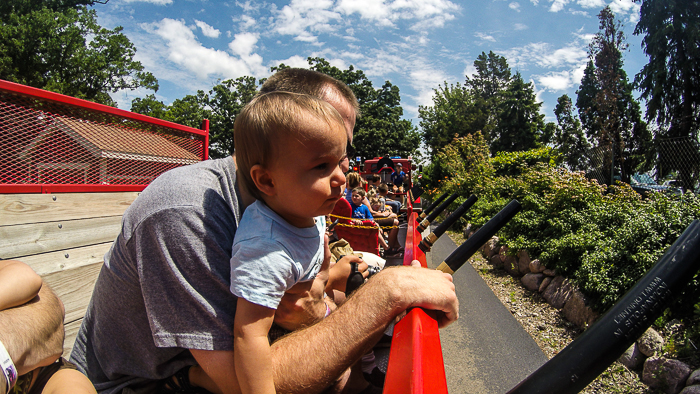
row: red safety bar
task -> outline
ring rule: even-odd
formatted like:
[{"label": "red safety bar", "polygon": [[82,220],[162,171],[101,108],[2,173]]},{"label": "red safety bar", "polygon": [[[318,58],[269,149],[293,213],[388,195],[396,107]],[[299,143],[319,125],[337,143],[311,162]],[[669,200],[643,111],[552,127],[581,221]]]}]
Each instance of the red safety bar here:
[{"label": "red safety bar", "polygon": [[[384,387],[383,394],[438,394],[447,393],[446,378],[437,321],[425,311],[419,308],[413,308],[408,313],[394,328],[388,367]],[[404,265],[410,265],[413,260],[418,260],[423,267],[427,267],[426,256],[418,247],[421,240],[421,234],[416,230],[418,214],[411,211],[413,207],[409,207],[409,213],[407,234],[404,249]]]},{"label": "red safety bar", "polygon": [[0,193],[104,192],[109,191],[141,191],[160,174],[170,169],[208,159],[209,127],[208,121],[204,121],[201,130],[96,103],[6,81],[0,80]]}]

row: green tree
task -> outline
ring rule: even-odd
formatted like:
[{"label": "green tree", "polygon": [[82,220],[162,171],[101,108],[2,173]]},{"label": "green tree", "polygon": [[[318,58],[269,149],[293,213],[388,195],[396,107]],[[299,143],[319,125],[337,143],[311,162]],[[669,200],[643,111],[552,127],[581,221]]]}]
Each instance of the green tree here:
[{"label": "green tree", "polygon": [[235,79],[226,80],[215,86],[211,90],[204,100],[209,108],[210,114],[210,148],[209,153],[212,158],[221,158],[232,154],[234,150],[234,123],[236,117],[247,103],[251,101],[257,92],[257,82],[255,78],[251,76],[246,76]]},{"label": "green tree", "polygon": [[[647,121],[655,120],[661,128],[657,137],[685,137],[697,142],[698,138],[700,107],[700,20],[700,2],[692,1],[634,0],[641,4],[640,17],[634,32],[635,35],[643,35],[642,48],[649,58],[649,63],[635,76],[635,83],[641,92],[641,97],[647,101]],[[697,165],[692,169],[681,165],[679,154],[660,157],[662,174],[677,169],[686,188],[694,186],[700,170]],[[688,150],[687,160],[700,164],[700,155],[696,144]]]},{"label": "green tree", "polygon": [[419,106],[419,114],[423,140],[426,146],[430,151],[431,158],[434,158],[441,149],[453,141],[456,136],[462,137],[476,132],[483,126],[480,121],[479,112],[475,107],[475,100],[471,92],[465,87],[458,83],[454,85],[445,83],[434,90],[432,106]]},{"label": "green tree", "polygon": [[495,137],[490,135],[497,126],[500,104],[502,100],[502,95],[509,86],[511,81],[511,71],[506,58],[491,51],[487,54],[483,51],[476,59],[473,64],[476,69],[476,74],[470,78],[467,75],[465,84],[471,91],[475,98],[475,114],[479,119],[476,123],[481,125],[479,129],[490,144]]},{"label": "green tree", "polygon": [[609,152],[604,159],[603,172],[611,174],[610,178],[606,178],[607,183],[612,182],[612,173],[618,173],[624,182],[629,182],[631,175],[645,164],[643,158],[651,138],[647,125],[642,121],[639,103],[632,97],[632,87],[623,68],[623,52],[628,48],[621,25],[608,5],[599,14],[599,30],[590,44],[589,53],[594,65],[593,71],[590,63],[585,72],[579,92],[577,103],[583,124],[588,127],[587,133],[595,142],[598,147],[602,147]]},{"label": "green tree", "polygon": [[143,98],[137,98],[132,100],[131,111],[195,128],[201,128],[203,119],[207,119],[211,116],[211,112],[207,106],[207,95],[201,90],[195,95],[188,95],[181,99],[175,99],[170,106],[166,106],[163,102],[156,99],[155,95],[151,94]]},{"label": "green tree", "polygon": [[537,103],[532,83],[525,83],[520,73],[516,73],[506,90],[501,94],[502,98],[497,107],[497,121],[496,126],[492,133],[491,152],[494,153],[502,151],[512,152],[533,149],[549,142],[550,135],[545,134],[544,115],[539,112],[542,103]]},{"label": "green tree", "polygon": [[106,104],[115,105],[109,94],[124,89],[135,89],[142,87],[157,91],[158,85],[156,78],[151,73],[145,72],[141,62],[134,61],[135,49],[120,27],[110,30],[97,25],[95,10],[86,8],[94,1],[43,1],[5,0],[0,8],[0,78],[27,85]]},{"label": "green tree", "polygon": [[361,115],[356,123],[353,135],[353,143],[358,155],[364,158],[371,158],[377,156],[400,156],[404,157],[416,154],[420,143],[420,135],[410,121],[401,118],[403,114],[403,109],[400,104],[400,95],[399,88],[388,81],[379,89],[375,89],[362,70],[356,69],[351,65],[348,69],[342,70],[332,65],[325,59],[316,57],[307,59],[311,69],[331,76],[347,84],[352,90],[359,102]]},{"label": "green tree", "polygon": [[554,111],[558,125],[554,138],[554,145],[564,157],[564,161],[569,168],[574,171],[585,170],[589,168],[587,153],[590,148],[590,144],[585,136],[579,120],[573,113],[573,106],[571,98],[566,94],[558,98],[556,107]]},{"label": "green tree", "polygon": [[164,103],[156,98],[154,94],[150,94],[143,98],[136,98],[132,100],[131,107],[130,111],[133,112],[153,117],[160,119],[165,119],[168,108]]}]

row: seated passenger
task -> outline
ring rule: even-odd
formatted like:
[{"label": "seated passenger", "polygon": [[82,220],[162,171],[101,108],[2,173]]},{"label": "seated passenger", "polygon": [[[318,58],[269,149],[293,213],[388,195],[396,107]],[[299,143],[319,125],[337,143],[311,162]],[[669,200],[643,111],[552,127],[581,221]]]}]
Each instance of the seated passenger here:
[{"label": "seated passenger", "polygon": [[352,190],[352,199],[351,203],[353,222],[357,225],[362,225],[364,220],[371,220],[378,229],[379,233],[379,241],[380,245],[384,250],[384,257],[399,257],[403,250],[398,241],[398,220],[390,218],[383,219],[385,224],[392,227],[388,236],[388,241],[384,239],[384,235],[380,224],[373,216],[368,207],[363,204],[366,193],[360,186]]},{"label": "seated passenger", "polygon": [[0,393],[34,394],[45,393],[65,394],[74,393],[82,394],[95,393],[95,389],[87,378],[76,369],[75,365],[62,358],[64,332],[63,319],[64,315],[63,304],[35,272],[27,265],[18,261],[0,261],[0,338],[0,356],[3,373],[0,373]]}]

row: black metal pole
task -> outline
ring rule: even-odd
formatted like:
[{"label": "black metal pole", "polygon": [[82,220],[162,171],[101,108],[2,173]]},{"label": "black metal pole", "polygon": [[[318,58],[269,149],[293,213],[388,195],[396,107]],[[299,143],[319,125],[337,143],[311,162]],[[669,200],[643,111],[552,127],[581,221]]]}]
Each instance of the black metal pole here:
[{"label": "black metal pole", "polygon": [[436,208],[422,221],[420,223],[416,228],[419,233],[422,233],[439,214],[445,209],[458,197],[458,193],[454,193],[445,200]]},{"label": "black metal pole", "polygon": [[513,200],[469,238],[446,258],[436,269],[447,273],[452,274],[460,267],[484,244],[499,230],[509,222],[522,208],[520,204],[517,200]]},{"label": "black metal pole", "polygon": [[449,194],[445,193],[439,197],[434,202],[429,205],[427,209],[423,210],[423,212],[419,216],[419,220],[421,220],[425,218],[432,210],[446,198],[447,198]]},{"label": "black metal pole", "polygon": [[473,206],[478,199],[475,195],[471,195],[468,199],[457,208],[451,215],[438,225],[434,231],[423,239],[418,246],[425,253],[429,252],[432,246],[439,237],[453,224],[470,208]]},{"label": "black metal pole", "polygon": [[624,353],[628,347],[658,318],[672,300],[678,296],[700,267],[700,221],[694,220],[649,272],[591,327],[559,353],[509,392],[507,394],[532,394],[536,393],[559,394],[578,393]]}]

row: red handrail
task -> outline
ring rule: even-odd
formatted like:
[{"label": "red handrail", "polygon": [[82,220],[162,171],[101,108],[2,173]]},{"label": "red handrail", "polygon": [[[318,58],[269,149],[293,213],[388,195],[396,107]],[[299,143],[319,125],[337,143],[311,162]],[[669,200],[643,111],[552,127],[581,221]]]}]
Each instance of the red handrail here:
[{"label": "red handrail", "polygon": [[[413,308],[408,313],[394,328],[388,367],[383,392],[385,394],[438,394],[447,393],[446,378],[437,321],[427,312],[419,308]],[[418,248],[422,236],[416,229],[418,215],[409,207],[409,214],[404,256],[404,265],[410,265],[413,260],[418,260],[423,267],[427,267],[425,254]]]}]

